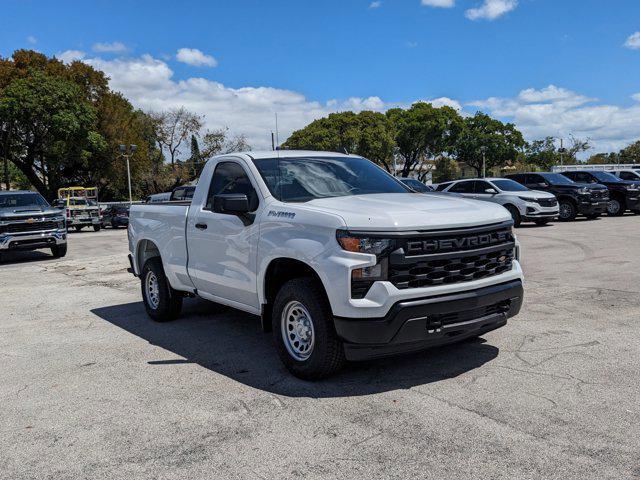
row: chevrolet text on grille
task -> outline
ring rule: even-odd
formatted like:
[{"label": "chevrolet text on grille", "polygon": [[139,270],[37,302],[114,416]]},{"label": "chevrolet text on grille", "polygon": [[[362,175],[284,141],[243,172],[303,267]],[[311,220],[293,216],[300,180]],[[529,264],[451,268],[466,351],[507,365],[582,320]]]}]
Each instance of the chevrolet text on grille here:
[{"label": "chevrolet text on grille", "polygon": [[433,239],[414,241],[410,241],[406,243],[407,253],[411,254],[424,253],[435,253],[445,251],[487,246],[508,242],[512,239],[512,233],[505,231],[503,232],[494,232],[490,233],[458,238],[442,239]]}]

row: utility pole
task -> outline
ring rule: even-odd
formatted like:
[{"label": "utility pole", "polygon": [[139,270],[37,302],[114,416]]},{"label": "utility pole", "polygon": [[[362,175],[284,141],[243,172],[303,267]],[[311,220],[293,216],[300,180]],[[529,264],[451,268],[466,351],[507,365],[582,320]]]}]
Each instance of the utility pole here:
[{"label": "utility pole", "polygon": [[134,154],[137,149],[137,145],[132,144],[127,147],[127,145],[119,145],[119,149],[122,157],[126,159],[127,170],[128,186],[129,198],[130,206],[132,203],[132,193],[131,180],[130,167],[130,163],[129,158]]},{"label": "utility pole", "polygon": [[487,147],[485,146],[480,147],[480,148],[482,155],[482,178],[486,178],[486,151]]}]

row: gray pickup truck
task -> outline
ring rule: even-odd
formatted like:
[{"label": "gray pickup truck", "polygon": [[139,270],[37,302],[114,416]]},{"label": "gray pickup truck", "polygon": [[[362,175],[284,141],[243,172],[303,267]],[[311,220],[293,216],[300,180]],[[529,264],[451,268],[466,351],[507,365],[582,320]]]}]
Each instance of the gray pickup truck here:
[{"label": "gray pickup truck", "polygon": [[3,252],[19,250],[33,250],[46,248],[50,249],[54,257],[62,257],[66,255],[67,247],[66,221],[63,213],[59,210],[52,207],[39,193],[30,191],[1,191],[0,196],[0,260]]}]

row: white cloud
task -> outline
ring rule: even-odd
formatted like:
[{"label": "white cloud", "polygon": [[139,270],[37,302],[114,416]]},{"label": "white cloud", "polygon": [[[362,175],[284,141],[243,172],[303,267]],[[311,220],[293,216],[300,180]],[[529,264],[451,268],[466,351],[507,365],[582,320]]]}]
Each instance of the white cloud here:
[{"label": "white cloud", "polygon": [[[580,138],[591,138],[597,151],[608,151],[617,150],[640,138],[640,104],[635,104],[629,107],[601,104],[597,100],[566,89],[551,85],[540,90],[532,89],[523,90],[515,98],[494,97],[470,103],[469,106],[478,108],[496,117],[513,122],[525,135],[529,140],[550,136],[567,138],[570,134]],[[640,94],[632,96],[640,102]]]},{"label": "white cloud", "polygon": [[425,6],[441,8],[451,8],[455,6],[455,0],[421,0],[421,5]]},{"label": "white cloud", "polygon": [[201,51],[197,49],[185,48],[180,48],[177,53],[176,58],[179,62],[194,66],[204,66],[217,67],[217,61],[214,57],[205,54]]},{"label": "white cloud", "polygon": [[84,51],[76,50],[67,50],[62,52],[57,53],[55,56],[64,63],[70,63],[76,60],[81,60],[85,58],[86,54]]},{"label": "white cloud", "polygon": [[418,47],[418,42],[413,41],[409,41],[405,43],[405,46],[410,49]]},{"label": "white cloud", "polygon": [[38,41],[36,37],[29,35],[31,36],[27,36],[26,41],[31,45],[35,45],[37,42]]},{"label": "white cloud", "polygon": [[634,50],[640,50],[640,31],[638,31],[628,37],[624,45],[626,48]]},{"label": "white cloud", "polygon": [[103,43],[99,42],[94,44],[92,47],[93,50],[97,52],[121,53],[127,51],[127,47],[122,43],[117,41],[109,43],[107,42]]},{"label": "white cloud", "polygon": [[485,19],[488,20],[494,20],[515,9],[518,4],[518,0],[484,0],[483,4],[476,8],[469,9],[465,12],[468,19],[475,20]]},{"label": "white cloud", "polygon": [[460,102],[456,100],[446,97],[441,97],[430,100],[426,100],[427,103],[431,103],[435,107],[440,107],[447,106],[453,108],[458,111],[462,111],[462,106]]},{"label": "white cloud", "polygon": [[375,1],[372,1],[369,6],[370,9],[376,9],[381,7],[383,2],[379,0]]},{"label": "white cloud", "polygon": [[189,110],[205,116],[206,127],[212,129],[228,127],[233,134],[245,134],[253,148],[270,148],[270,131],[274,128],[274,113],[278,113],[280,139],[284,140],[295,130],[303,127],[312,121],[338,111],[351,110],[355,111],[368,110],[382,111],[392,106],[375,96],[366,98],[353,97],[343,101],[333,100],[324,103],[308,99],[298,92],[270,87],[253,87],[231,88],[212,80],[196,77],[179,80],[173,77],[174,73],[167,63],[148,55],[136,58],[106,60],[101,58],[86,58],[85,62],[105,72],[111,79],[110,85],[114,90],[122,92],[137,108],[156,111],[183,106]]}]

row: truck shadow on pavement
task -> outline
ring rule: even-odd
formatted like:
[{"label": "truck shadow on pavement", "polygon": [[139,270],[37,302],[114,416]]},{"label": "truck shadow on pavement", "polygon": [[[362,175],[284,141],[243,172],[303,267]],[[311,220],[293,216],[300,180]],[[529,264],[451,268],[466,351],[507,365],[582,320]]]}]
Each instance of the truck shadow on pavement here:
[{"label": "truck shadow on pavement", "polygon": [[167,323],[155,323],[147,317],[142,302],[110,306],[91,310],[97,316],[182,358],[178,359],[173,355],[151,359],[146,363],[160,367],[189,363],[194,363],[249,386],[282,396],[321,398],[366,395],[423,385],[455,377],[478,368],[497,357],[499,349],[479,339],[408,355],[360,363],[348,363],[342,371],[328,379],[316,382],[302,381],[289,374],[280,362],[274,347],[271,334],[262,333],[259,320],[251,315],[204,301],[186,300],[180,320]]}]

